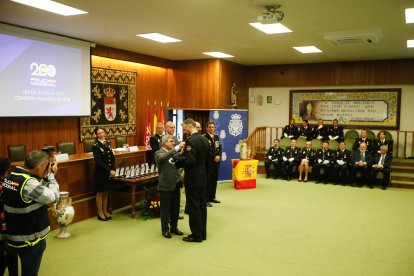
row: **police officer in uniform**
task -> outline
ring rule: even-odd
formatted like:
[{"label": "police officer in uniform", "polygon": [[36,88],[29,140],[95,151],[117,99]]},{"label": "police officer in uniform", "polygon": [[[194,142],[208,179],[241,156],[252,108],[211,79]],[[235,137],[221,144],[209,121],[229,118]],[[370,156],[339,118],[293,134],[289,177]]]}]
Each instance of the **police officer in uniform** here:
[{"label": "police officer in uniform", "polygon": [[333,122],[332,126],[330,126],[327,133],[328,135],[329,140],[335,140],[339,142],[340,142],[344,140],[344,133],[343,129],[339,124],[337,119],[334,119]]},{"label": "police officer in uniform", "polygon": [[161,139],[164,134],[164,125],[162,122],[158,122],[156,126],[156,131],[155,135],[151,136],[150,139],[150,145],[152,150],[151,151],[148,160],[150,160],[151,164],[155,164],[155,152],[159,150],[161,147]]},{"label": "police officer in uniform", "polygon": [[299,148],[296,147],[296,142],[297,142],[294,138],[291,142],[291,146],[286,148],[283,155],[282,160],[284,161],[283,163],[283,167],[286,174],[286,181],[290,181],[294,167],[298,166]]},{"label": "police officer in uniform", "polygon": [[327,129],[323,124],[323,120],[321,119],[319,119],[317,125],[313,127],[312,132],[313,139],[317,139],[323,141],[325,141],[327,137]]},{"label": "police officer in uniform", "polygon": [[286,138],[293,139],[297,139],[298,135],[298,129],[295,125],[295,120],[293,119],[291,119],[289,124],[288,126],[287,124],[283,130],[282,134],[281,139]]},{"label": "police officer in uniform", "polygon": [[3,183],[3,192],[4,208],[6,215],[7,232],[6,237],[8,243],[19,256],[21,265],[22,275],[38,275],[43,253],[46,248],[46,237],[50,231],[50,224],[48,216],[48,204],[57,203],[59,199],[59,185],[54,177],[57,172],[57,164],[50,159],[47,153],[40,151],[32,151],[27,156],[23,167],[17,166],[10,175],[7,176]]},{"label": "police officer in uniform", "polygon": [[219,167],[221,159],[222,152],[222,148],[219,139],[218,135],[214,134],[215,128],[215,123],[211,121],[206,123],[206,134],[203,136],[206,137],[209,142],[209,153],[208,176],[208,181],[206,194],[207,206],[210,207],[212,206],[211,203],[220,203],[220,201],[216,199],[216,193],[218,177]]},{"label": "police officer in uniform", "polygon": [[281,173],[281,169],[282,159],[284,151],[283,149],[279,147],[279,139],[274,139],[274,146],[269,148],[268,153],[267,151],[265,162],[264,160],[266,173],[266,178],[270,178],[270,167],[273,163],[274,169],[274,173],[273,178],[276,180]]},{"label": "police officer in uniform", "polygon": [[333,154],[329,149],[329,143],[330,142],[327,141],[323,142],[322,149],[318,149],[315,156],[315,163],[313,167],[313,170],[315,182],[317,185],[320,181],[321,183],[320,173],[320,169],[324,167],[323,182],[325,184],[327,184],[329,178],[331,173],[332,167],[333,158]]},{"label": "police officer in uniform", "polygon": [[186,197],[186,201],[189,217],[189,223],[191,231],[191,234],[183,238],[183,241],[190,242],[201,242],[207,238],[206,230],[207,220],[206,194],[207,180],[207,164],[209,161],[209,141],[198,132],[197,132],[195,123],[193,119],[186,119],[183,123],[183,129],[187,137],[182,155],[185,159],[176,161],[176,167],[178,168],[183,167],[185,172],[184,178]]},{"label": "police officer in uniform", "polygon": [[92,150],[96,165],[95,166],[95,176],[94,189],[96,193],[96,202],[98,214],[97,215],[98,220],[103,221],[111,220],[112,218],[108,211],[108,201],[109,193],[111,189],[111,177],[115,176],[115,160],[113,152],[111,146],[110,141],[105,140],[105,131],[101,128],[95,128],[96,142],[92,145]]},{"label": "police officer in uniform", "polygon": [[343,141],[339,143],[339,148],[335,151],[334,156],[334,160],[335,160],[333,168],[334,184],[336,184],[340,183],[344,186],[345,185],[348,174],[348,169],[351,164],[350,165],[351,156],[351,152],[345,148],[345,141],[344,143]]}]

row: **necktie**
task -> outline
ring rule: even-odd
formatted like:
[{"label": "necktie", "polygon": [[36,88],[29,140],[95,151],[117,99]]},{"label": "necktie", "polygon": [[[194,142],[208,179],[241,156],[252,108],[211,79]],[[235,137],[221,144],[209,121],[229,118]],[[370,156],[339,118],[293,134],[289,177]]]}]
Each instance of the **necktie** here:
[{"label": "necktie", "polygon": [[364,162],[365,162],[365,154],[363,151],[361,154],[361,161]]},{"label": "necktie", "polygon": [[380,162],[379,161],[380,165],[384,165],[385,157],[384,155],[381,155]]}]

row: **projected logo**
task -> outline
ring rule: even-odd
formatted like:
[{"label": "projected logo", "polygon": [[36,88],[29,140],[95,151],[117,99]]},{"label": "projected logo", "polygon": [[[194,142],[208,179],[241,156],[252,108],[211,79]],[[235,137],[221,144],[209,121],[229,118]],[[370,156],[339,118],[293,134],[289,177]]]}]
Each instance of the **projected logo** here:
[{"label": "projected logo", "polygon": [[56,79],[52,79],[55,77],[56,73],[56,67],[53,65],[39,64],[35,62],[33,62],[30,67],[31,72],[31,76],[30,81],[31,85],[37,86],[52,87],[56,87]]},{"label": "projected logo", "polygon": [[115,120],[116,116],[116,99],[114,96],[116,92],[115,89],[109,87],[104,89],[104,95],[105,93],[106,97],[104,97],[104,100],[105,116],[108,121],[112,121]]}]

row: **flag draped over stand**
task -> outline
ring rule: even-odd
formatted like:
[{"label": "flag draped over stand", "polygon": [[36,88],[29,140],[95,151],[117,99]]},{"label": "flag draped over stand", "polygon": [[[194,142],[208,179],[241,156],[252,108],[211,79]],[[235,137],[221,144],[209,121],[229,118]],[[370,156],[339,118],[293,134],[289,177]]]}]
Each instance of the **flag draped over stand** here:
[{"label": "flag draped over stand", "polygon": [[144,137],[143,139],[144,145],[149,145],[150,138],[151,134],[150,121],[150,107],[148,103],[147,108],[146,122],[145,124]]},{"label": "flag draped over stand", "polygon": [[246,160],[232,159],[232,175],[234,187],[237,189],[243,189],[256,188],[256,182],[257,170],[258,160]]}]

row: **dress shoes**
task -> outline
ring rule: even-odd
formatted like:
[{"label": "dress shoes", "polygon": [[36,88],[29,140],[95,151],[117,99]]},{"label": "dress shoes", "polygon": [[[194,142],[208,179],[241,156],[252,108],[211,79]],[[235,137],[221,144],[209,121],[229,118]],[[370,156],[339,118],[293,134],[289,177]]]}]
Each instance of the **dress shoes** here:
[{"label": "dress shoes", "polygon": [[104,217],[108,220],[112,220],[112,216],[106,216]]},{"label": "dress shoes", "polygon": [[382,186],[382,190],[386,190],[386,186]]},{"label": "dress shoes", "polygon": [[212,207],[213,206],[210,202],[206,202],[206,206],[208,207]]},{"label": "dress shoes", "polygon": [[308,182],[308,179],[305,179],[304,182]]},{"label": "dress shoes", "polygon": [[170,232],[172,234],[179,235],[177,236],[182,236],[185,234],[176,228],[175,229],[171,229]]},{"label": "dress shoes", "polygon": [[302,182],[302,179],[298,179],[298,182]]},{"label": "dress shoes", "polygon": [[106,218],[102,218],[98,215],[97,214],[97,219],[101,221],[107,221],[109,220],[105,217]]},{"label": "dress shoes", "polygon": [[191,236],[186,236],[188,237],[183,237],[183,241],[188,242],[192,242],[201,243],[202,241],[202,239],[197,239]]},{"label": "dress shoes", "polygon": [[169,231],[163,231],[162,234],[165,238],[171,238],[172,237]]},{"label": "dress shoes", "polygon": [[271,177],[268,175],[266,175],[266,179],[269,179]]},{"label": "dress shoes", "polygon": [[210,203],[220,203],[220,201],[214,198],[214,199],[209,200]]}]

